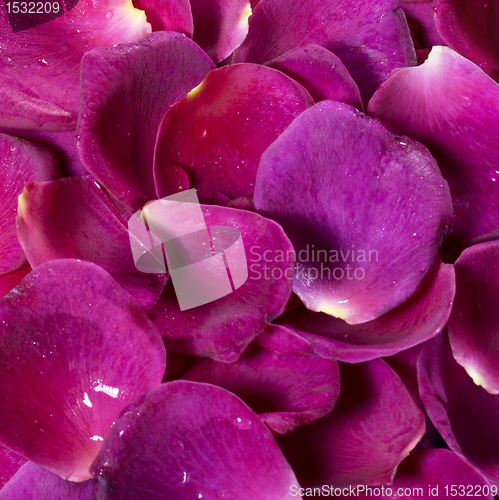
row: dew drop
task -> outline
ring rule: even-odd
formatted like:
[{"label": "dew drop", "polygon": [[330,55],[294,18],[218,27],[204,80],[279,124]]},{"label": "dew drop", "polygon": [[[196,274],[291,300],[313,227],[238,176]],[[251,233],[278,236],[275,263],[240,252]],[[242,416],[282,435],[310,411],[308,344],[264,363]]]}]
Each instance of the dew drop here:
[{"label": "dew drop", "polygon": [[499,181],[499,171],[494,169],[491,169],[489,172],[489,179],[491,182],[495,182]]},{"label": "dew drop", "polygon": [[203,119],[198,119],[194,124],[192,128],[192,133],[193,139],[197,142],[204,142],[208,140],[211,136],[211,126],[207,121]]},{"label": "dew drop", "polygon": [[177,445],[180,449],[182,451],[186,450],[185,449],[185,444],[181,439],[177,438],[175,441]]},{"label": "dew drop", "polygon": [[48,62],[44,59],[41,59],[38,61],[41,66],[48,66]]},{"label": "dew drop", "polygon": [[234,422],[235,426],[242,430],[247,430],[251,428],[252,424],[252,423],[250,419],[237,417]]},{"label": "dew drop", "polygon": [[113,16],[113,12],[112,11],[108,11],[105,15],[106,20],[110,20]]}]

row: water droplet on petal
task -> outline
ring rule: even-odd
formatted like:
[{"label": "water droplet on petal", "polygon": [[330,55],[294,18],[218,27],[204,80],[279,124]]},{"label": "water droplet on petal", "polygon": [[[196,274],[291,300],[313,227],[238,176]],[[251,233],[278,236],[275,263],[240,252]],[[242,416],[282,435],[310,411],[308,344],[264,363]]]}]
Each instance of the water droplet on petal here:
[{"label": "water droplet on petal", "polygon": [[108,11],[105,16],[106,20],[110,20],[113,16],[113,12],[112,11]]},{"label": "water droplet on petal", "polygon": [[176,440],[175,438],[175,442],[182,452],[183,451],[185,450],[185,444],[181,439],[177,438]]},{"label": "water droplet on petal", "polygon": [[489,180],[492,182],[499,182],[499,171],[494,169],[491,169],[489,172]]},{"label": "water droplet on petal", "polygon": [[211,136],[211,126],[207,121],[203,119],[198,119],[194,124],[192,129],[192,133],[193,139],[197,142],[204,142],[208,140]]},{"label": "water droplet on petal", "polygon": [[157,180],[159,189],[165,196],[174,194],[183,191],[188,190],[190,185],[188,176],[184,169],[179,165],[175,163],[170,163],[164,168],[159,169],[159,172]]}]

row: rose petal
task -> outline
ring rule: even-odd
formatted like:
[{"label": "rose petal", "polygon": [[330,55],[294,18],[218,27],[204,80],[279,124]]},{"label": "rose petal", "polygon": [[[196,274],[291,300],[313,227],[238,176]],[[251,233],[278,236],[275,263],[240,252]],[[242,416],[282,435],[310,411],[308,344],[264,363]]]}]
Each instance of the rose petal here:
[{"label": "rose petal", "polygon": [[278,322],[295,331],[309,341],[314,352],[323,357],[349,362],[360,362],[383,356],[388,356],[429,339],[441,331],[449,318],[455,292],[455,279],[452,265],[440,264],[437,271],[429,274],[415,294],[404,303],[372,321],[356,325],[350,325],[340,319],[321,313],[316,313],[299,308],[289,311],[279,318]]},{"label": "rose petal", "polygon": [[265,152],[259,166],[254,199],[255,209],[263,215],[277,221],[289,236],[297,253],[297,264],[293,290],[309,309],[341,318],[352,324],[370,321],[403,303],[417,290],[424,276],[435,263],[442,240],[451,218],[452,208],[448,187],[432,157],[424,147],[407,138],[394,138],[379,123],[366,117],[350,106],[332,101],[323,101],[303,113]]},{"label": "rose petal", "polygon": [[472,240],[498,230],[499,222],[499,173],[499,153],[497,147],[497,138],[499,131],[496,110],[499,105],[499,86],[475,65],[447,47],[434,47],[428,59],[422,66],[396,71],[390,78],[374,95],[369,105],[368,112],[395,133],[407,135],[427,145],[436,157],[444,176],[449,183],[455,210],[453,234],[460,239],[463,246],[469,245]]},{"label": "rose petal", "polygon": [[86,54],[82,61],[81,103],[78,127],[77,143],[83,163],[91,174],[121,203],[134,211],[142,207],[147,201],[157,198],[153,175],[153,153],[160,120],[168,109],[201,81],[214,66],[205,54],[190,40],[181,34],[159,32],[151,35],[139,43],[107,49],[95,50]]},{"label": "rose petal", "polygon": [[320,45],[337,55],[343,62],[358,85],[365,103],[376,89],[388,76],[393,69],[413,65],[417,62],[405,17],[396,0],[379,0],[361,3],[353,0],[346,0],[339,2],[332,0],[296,0],[291,4],[284,0],[264,0],[257,5],[249,21],[249,33],[242,45],[235,51],[233,62],[245,62],[264,63],[296,47],[311,43]]},{"label": "rose petal", "polygon": [[140,40],[150,32],[151,28],[143,12],[134,8],[130,0],[79,0],[76,6],[60,17],[41,25],[13,33],[5,9],[0,12],[0,38],[2,42],[0,53],[0,126],[31,129],[56,130],[74,129],[77,115],[80,60],[85,52],[96,47],[108,46]]},{"label": "rose petal", "polygon": [[[0,490],[21,467],[26,463],[26,459],[4,447],[0,446]],[[0,500],[2,495],[2,491],[0,491]]]},{"label": "rose petal", "polygon": [[329,485],[340,487],[357,484],[372,485],[382,485],[390,482],[398,465],[424,434],[424,415],[417,406],[399,378],[384,361],[377,359],[366,363],[353,365],[340,364],[341,392],[337,405],[329,415],[292,433],[275,437],[302,485],[306,487]]},{"label": "rose petal", "polygon": [[59,158],[56,152],[48,148],[34,144],[16,137],[0,133],[0,184],[3,190],[0,200],[0,212],[2,216],[0,220],[0,275],[12,272],[26,266],[27,262],[23,251],[17,239],[16,226],[15,222],[19,196],[25,183],[32,181],[40,181],[57,179],[61,174],[57,164]]},{"label": "rose petal", "polygon": [[[282,228],[273,222],[251,212],[216,206],[203,206],[203,213],[207,226],[229,226],[240,230],[248,268],[248,278],[244,284],[228,295],[206,304],[187,310],[181,311],[172,284],[167,285],[157,304],[149,311],[149,315],[165,340],[168,351],[204,357],[211,357],[218,361],[231,362],[236,360],[251,342],[266,326],[283,312],[291,293],[294,259],[294,251]],[[270,256],[276,261],[271,268],[264,259]],[[184,225],[178,224],[178,228],[189,228],[192,224],[189,218]],[[193,283],[197,287],[201,286],[210,287],[211,283]],[[154,222],[152,213],[148,211],[147,219],[150,223]],[[159,210],[155,216],[160,220],[164,217]]]},{"label": "rose petal", "polygon": [[268,430],[258,418],[240,399],[223,389],[213,386],[184,381],[177,381],[158,386],[129,406],[117,421],[98,456],[92,465],[92,473],[99,477],[108,499],[139,500],[152,498],[156,500],[201,498],[208,500],[252,498],[262,500],[279,500],[290,499],[290,485],[296,484],[296,478],[282,455]]},{"label": "rose petal", "polygon": [[132,400],[161,381],[165,368],[165,352],[163,344],[154,327],[137,304],[104,270],[94,264],[70,260],[59,260],[47,263],[30,273],[17,288],[0,301],[0,413],[0,441],[4,445],[36,463],[67,479],[81,481],[89,477],[88,468],[101,446],[103,440],[120,411]]},{"label": "rose petal", "polygon": [[197,364],[181,377],[182,379],[213,384],[224,388],[240,397],[274,432],[284,434],[324,416],[334,407],[340,391],[338,365],[336,361],[321,359],[314,355],[307,341],[283,327],[270,324],[265,331],[256,338],[254,342],[236,362],[230,364],[207,360]]},{"label": "rose petal", "polygon": [[187,174],[191,188],[196,188],[201,203],[213,203],[217,190],[231,198],[248,195],[253,192],[258,163],[263,152],[300,113],[313,104],[313,100],[305,89],[284,74],[267,67],[250,64],[243,64],[224,67],[211,72],[200,85],[169,110],[162,121],[158,135],[155,162],[155,176],[158,195],[162,197],[176,193],[169,190],[169,178],[175,174],[175,169],[179,164]]},{"label": "rose petal", "polygon": [[304,86],[316,102],[326,99],[330,99],[352,105],[362,111],[363,107],[359,89],[340,59],[331,52],[317,45],[309,44],[293,49],[265,64],[284,73]]},{"label": "rose petal", "polygon": [[441,334],[423,345],[418,364],[418,377],[421,397],[429,416],[449,447],[464,458],[486,476],[493,485],[499,486],[499,430],[497,423],[499,412],[499,397],[486,392],[482,387],[477,386],[462,367],[454,360],[447,337]]}]

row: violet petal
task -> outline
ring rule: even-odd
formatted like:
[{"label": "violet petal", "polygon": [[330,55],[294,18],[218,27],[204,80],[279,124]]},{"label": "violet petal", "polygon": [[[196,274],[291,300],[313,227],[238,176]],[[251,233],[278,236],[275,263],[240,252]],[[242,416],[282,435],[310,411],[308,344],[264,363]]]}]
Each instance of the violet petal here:
[{"label": "violet petal", "polygon": [[376,93],[369,104],[368,112],[395,133],[407,135],[427,145],[438,160],[442,172],[449,184],[454,203],[455,215],[453,233],[462,239],[462,245],[467,246],[473,240],[496,231],[499,224],[499,153],[497,139],[499,132],[496,109],[499,105],[499,85],[491,79],[477,66],[447,47],[434,47],[425,63],[421,66],[396,71]]},{"label": "violet petal", "polygon": [[399,463],[412,450],[424,433],[424,415],[415,403],[400,379],[384,361],[377,359],[365,363],[353,365],[340,364],[341,382],[341,393],[336,407],[325,417],[309,425],[301,427],[292,433],[275,437],[302,485],[308,487],[331,485],[341,487],[354,484],[375,485],[389,484]]},{"label": "violet petal", "polygon": [[135,398],[161,381],[165,368],[165,349],[157,331],[139,306],[104,270],[94,264],[72,260],[57,260],[42,265],[27,276],[20,285],[0,301],[0,413],[0,440],[2,444],[64,478],[79,481],[89,478],[88,467],[98,452],[107,433],[120,411]]},{"label": "violet petal", "polygon": [[145,12],[147,20],[150,24],[153,31],[173,31],[185,34],[189,37],[192,37],[193,31],[193,19],[189,0],[168,0],[167,5],[161,0],[133,0],[134,7]]},{"label": "violet petal", "polygon": [[78,126],[78,145],[82,161],[88,170],[119,202],[135,211],[142,207],[147,201],[157,198],[153,175],[153,157],[157,131],[162,117],[172,104],[181,99],[206,76],[214,66],[198,46],[183,35],[176,33],[156,32],[139,43],[112,48],[95,50],[86,54],[82,61],[81,104]]},{"label": "violet petal", "polygon": [[222,387],[240,397],[273,431],[281,434],[286,433],[320,418],[329,413],[336,403],[340,390],[338,365],[336,361],[322,359],[315,356],[307,341],[282,326],[270,325],[255,340],[235,363],[222,363],[210,360],[199,363],[182,375],[181,379],[208,383]]},{"label": "violet petal", "polygon": [[267,148],[300,113],[313,104],[313,100],[303,87],[285,75],[271,68],[252,64],[241,64],[228,66],[212,71],[201,84],[167,112],[161,124],[157,142],[155,162],[155,176],[158,195],[162,197],[173,194],[169,189],[171,175],[176,175],[176,167],[181,166],[188,176],[191,188],[196,188],[201,203],[213,203],[217,191],[233,198],[253,193],[257,167],[262,154]]},{"label": "violet petal", "polygon": [[93,474],[99,477],[107,499],[134,500],[159,500],[203,498],[203,500],[239,500],[243,498],[265,500],[291,499],[290,486],[296,483],[296,479],[269,431],[259,419],[239,398],[219,387],[184,381],[175,381],[157,386],[129,406],[117,421],[91,468]]},{"label": "violet petal", "polygon": [[32,270],[30,266],[27,266],[7,274],[0,275],[0,298],[7,294],[10,291],[21,282],[24,277]]},{"label": "violet petal", "polygon": [[424,276],[435,263],[444,234],[451,219],[452,205],[448,187],[435,162],[425,147],[407,138],[395,138],[378,123],[347,105],[324,100],[303,113],[291,125],[265,152],[259,165],[254,200],[255,209],[263,215],[277,221],[289,236],[297,253],[297,262],[293,290],[309,309],[341,318],[352,324],[370,321],[403,303],[417,290]]},{"label": "violet petal", "polygon": [[445,43],[439,34],[438,34],[433,13],[433,0],[402,0],[400,4],[407,17],[418,23],[422,30],[424,46],[430,48],[436,45],[445,45]]},{"label": "violet petal", "polygon": [[19,455],[0,445],[0,490],[21,467],[25,464],[27,460]]}]

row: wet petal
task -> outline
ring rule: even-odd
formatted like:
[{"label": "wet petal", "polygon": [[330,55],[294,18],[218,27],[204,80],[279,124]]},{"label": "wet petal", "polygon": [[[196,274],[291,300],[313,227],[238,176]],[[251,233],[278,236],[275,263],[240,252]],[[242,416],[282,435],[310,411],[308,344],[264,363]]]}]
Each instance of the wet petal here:
[{"label": "wet petal", "polygon": [[375,94],[369,105],[369,113],[380,121],[394,133],[407,135],[427,145],[435,156],[450,187],[455,211],[453,230],[455,236],[462,240],[462,245],[467,246],[472,240],[497,230],[499,223],[499,151],[496,144],[499,131],[496,109],[499,105],[499,86],[475,65],[447,47],[434,47],[428,59],[422,66],[396,71],[390,78]]},{"label": "wet petal", "polygon": [[298,82],[305,87],[316,102],[326,99],[347,103],[363,111],[359,88],[350,75],[340,59],[331,52],[317,45],[310,44],[303,46],[297,47],[265,64],[284,73]]},{"label": "wet petal", "polygon": [[135,8],[144,11],[153,31],[175,31],[186,35],[192,38],[193,30],[193,21],[191,7],[189,0],[168,0],[168,3],[166,4],[160,0],[134,0],[133,4]]},{"label": "wet petal", "polygon": [[351,0],[339,2],[331,0],[299,0],[292,3],[282,0],[264,0],[257,5],[249,21],[249,33],[242,45],[234,54],[234,62],[245,62],[264,63],[296,47],[311,43],[322,46],[337,55],[343,62],[358,85],[364,100],[367,101],[376,89],[388,76],[393,69],[413,65],[416,61],[414,50],[404,14],[395,0],[379,0],[361,3]]},{"label": "wet petal", "polygon": [[202,498],[208,500],[252,498],[262,500],[281,500],[293,498],[290,494],[290,486],[296,483],[296,478],[278,448],[270,432],[252,411],[234,395],[218,387],[184,381],[177,381],[158,386],[131,405],[117,421],[92,467],[92,472],[103,479],[101,486],[106,490],[108,499],[141,500],[153,498],[159,500]]},{"label": "wet petal", "polygon": [[408,19],[417,22],[422,32],[422,40],[424,44],[423,46],[431,48],[432,46],[439,45],[446,45],[437,31],[433,14],[433,0],[402,0],[400,4]]},{"label": "wet petal", "polygon": [[82,62],[81,104],[78,128],[78,144],[82,161],[90,173],[122,204],[134,210],[141,208],[148,201],[157,198],[153,175],[153,153],[160,120],[171,105],[181,99],[205,77],[214,66],[204,53],[191,41],[182,34],[158,32],[151,35],[139,43],[107,49],[95,50],[85,55]]},{"label": "wet petal", "polygon": [[190,0],[194,21],[194,40],[213,60],[217,64],[231,54],[243,41],[248,31],[248,18],[251,14],[250,2],[246,0]]},{"label": "wet petal", "polygon": [[[168,351],[203,357],[211,357],[219,361],[231,362],[236,360],[251,342],[270,322],[283,313],[291,292],[294,261],[294,252],[288,238],[277,224],[251,212],[229,208],[214,206],[203,206],[203,213],[207,227],[227,226],[239,229],[244,247],[248,269],[248,278],[244,284],[228,295],[195,308],[181,311],[172,284],[168,284],[158,302],[148,313],[165,341]],[[209,288],[213,283],[196,282],[190,286]]]},{"label": "wet petal", "polygon": [[277,221],[289,236],[297,253],[297,262],[293,290],[309,309],[341,318],[352,324],[370,321],[403,303],[418,289],[424,276],[436,262],[441,243],[451,218],[452,208],[448,187],[435,161],[423,146],[407,138],[394,138],[377,122],[366,117],[349,106],[331,101],[323,101],[301,115],[265,152],[259,166],[254,199],[255,209],[263,215]]},{"label": "wet petal", "polygon": [[[26,459],[2,446],[0,446],[0,489],[4,486],[17,471],[26,463]],[[0,499],[2,498],[0,491]]]},{"label": "wet petal", "polygon": [[199,363],[181,377],[182,379],[213,384],[224,388],[240,397],[275,433],[286,433],[320,418],[330,412],[337,400],[340,390],[338,365],[336,361],[322,359],[314,355],[307,341],[281,326],[269,325],[265,331],[256,338],[254,342],[235,363],[222,363],[210,360]]},{"label": "wet petal", "polygon": [[485,72],[496,80],[499,80],[499,2],[495,0],[434,0],[435,21],[439,35],[443,38],[448,46],[480,66]]},{"label": "wet petal", "polygon": [[352,325],[323,313],[308,311],[302,307],[287,312],[277,320],[281,324],[288,326],[309,341],[314,352],[326,358],[349,362],[360,362],[382,356],[389,356],[406,348],[421,343],[439,333],[445,325],[449,317],[455,292],[455,278],[452,265],[440,264],[438,270],[431,272],[414,295],[404,303],[372,321],[356,325]]},{"label": "wet petal", "polygon": [[7,294],[10,291],[21,282],[24,277],[32,270],[30,266],[27,266],[7,274],[0,275],[0,298]]},{"label": "wet petal", "polygon": [[176,167],[181,166],[189,178],[191,188],[197,188],[201,203],[214,203],[217,190],[231,198],[248,195],[253,192],[258,163],[263,152],[287,127],[296,116],[313,104],[313,100],[303,87],[278,71],[262,66],[246,64],[225,67],[212,71],[199,86],[168,111],[161,124],[158,138],[155,161],[155,174],[157,190],[160,197],[175,194],[170,189],[169,177],[176,174]]},{"label": "wet petal", "polygon": [[90,261],[104,268],[122,286],[128,291],[143,308],[148,309],[157,301],[162,292],[167,281],[167,274],[148,274],[138,271],[133,260],[128,229],[128,219],[131,215],[114,201],[92,178],[92,176],[61,179],[53,182],[27,184],[24,189],[17,222],[19,239],[30,264],[34,268],[50,260],[65,258],[72,258]]},{"label": "wet petal", "polygon": [[389,483],[398,465],[417,443],[424,433],[424,415],[414,402],[400,379],[386,363],[378,359],[366,363],[353,365],[340,364],[341,392],[337,405],[329,415],[292,433],[275,437],[302,485],[309,487],[327,485],[342,487],[352,484],[377,485]]},{"label": "wet petal", "polygon": [[80,500],[96,500],[97,480],[91,479],[81,483],[77,483],[65,480],[51,472],[31,462],[27,462],[0,492],[0,500]]},{"label": "wet petal", "polygon": [[499,430],[497,423],[499,412],[499,397],[488,393],[485,389],[476,385],[463,368],[454,360],[447,336],[439,335],[423,345],[418,364],[418,375],[421,397],[429,416],[449,447],[482,472],[492,484],[499,486]]},{"label": "wet petal", "polygon": [[56,152],[48,148],[34,144],[16,137],[0,133],[0,184],[2,188],[2,193],[0,197],[0,243],[0,275],[12,272],[27,265],[26,258],[17,238],[16,227],[15,223],[18,203],[18,197],[21,193],[25,183],[32,181],[42,181],[55,179],[62,176],[57,164],[60,158]]},{"label": "wet petal", "polygon": [[87,469],[101,447],[102,442],[120,411],[135,398],[161,381],[165,368],[165,353],[163,344],[154,327],[134,300],[103,270],[94,264],[70,260],[58,260],[44,264],[27,276],[17,288],[0,301],[0,413],[0,442],[14,451],[67,479],[81,481],[90,477]]},{"label": "wet petal", "polygon": [[84,53],[94,48],[138,41],[152,31],[143,11],[135,9],[130,0],[80,0],[76,6],[60,17],[41,25],[13,33],[5,10],[0,17],[0,37],[2,41],[0,52],[0,126],[22,128],[52,130],[74,129],[77,116],[80,61]]}]

